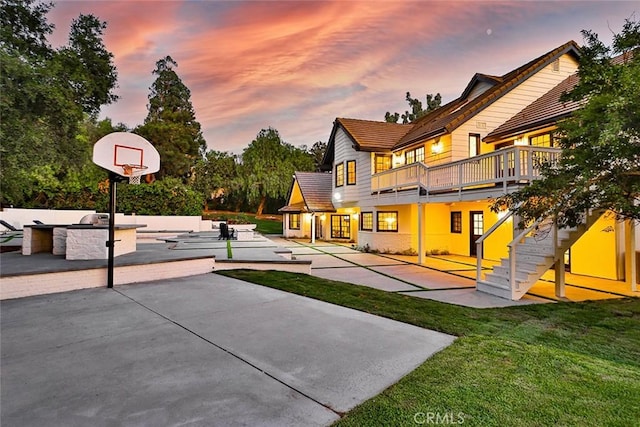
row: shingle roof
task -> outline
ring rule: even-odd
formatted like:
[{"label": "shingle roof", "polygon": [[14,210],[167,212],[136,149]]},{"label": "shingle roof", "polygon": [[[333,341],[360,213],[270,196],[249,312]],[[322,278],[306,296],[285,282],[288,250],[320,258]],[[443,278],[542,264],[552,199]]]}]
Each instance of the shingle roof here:
[{"label": "shingle roof", "polygon": [[384,151],[391,150],[396,143],[409,131],[413,128],[413,124],[403,124],[344,118],[337,118],[336,122],[351,138],[357,144],[357,148],[361,151]]},{"label": "shingle roof", "polygon": [[486,136],[483,140],[485,143],[494,142],[500,139],[516,135],[525,130],[533,130],[548,126],[563,118],[568,116],[582,105],[582,103],[573,101],[561,102],[560,97],[563,92],[568,92],[576,85],[579,80],[577,74],[570,76],[548,92],[525,108]]},{"label": "shingle roof", "polygon": [[[405,135],[393,148],[399,148],[421,140],[451,132],[470,118],[491,104],[531,75],[550,63],[561,55],[571,52],[575,55],[579,55],[579,47],[574,41],[570,41],[522,66],[515,69],[499,78],[492,77],[496,84],[482,94],[468,102],[461,97],[438,109],[422,117],[415,123],[414,128]],[[484,79],[489,76],[481,75]],[[465,93],[469,91],[465,88]]]},{"label": "shingle roof", "polygon": [[304,204],[298,203],[292,205],[288,205],[280,209],[281,212],[334,212],[335,208],[331,202],[332,192],[332,179],[333,175],[329,173],[307,172],[295,172],[294,179],[298,184],[304,200]]}]

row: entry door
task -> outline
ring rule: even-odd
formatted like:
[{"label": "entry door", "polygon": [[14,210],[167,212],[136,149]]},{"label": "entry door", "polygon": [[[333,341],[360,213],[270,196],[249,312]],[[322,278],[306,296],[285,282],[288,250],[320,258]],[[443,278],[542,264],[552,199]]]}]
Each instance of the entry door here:
[{"label": "entry door", "polygon": [[470,211],[470,256],[477,256],[477,252],[476,241],[482,236],[484,232],[483,215],[483,211]]}]

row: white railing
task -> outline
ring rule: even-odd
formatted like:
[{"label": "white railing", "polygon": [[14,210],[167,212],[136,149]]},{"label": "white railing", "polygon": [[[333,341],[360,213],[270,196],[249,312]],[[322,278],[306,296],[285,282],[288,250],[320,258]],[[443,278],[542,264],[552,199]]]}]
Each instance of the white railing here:
[{"label": "white railing", "polygon": [[476,280],[477,282],[482,280],[482,271],[483,249],[483,243],[493,232],[515,214],[513,210],[509,210],[506,215],[505,215],[488,230],[476,241],[476,255],[477,261]]},{"label": "white railing", "polygon": [[415,163],[372,175],[371,182],[371,191],[375,193],[420,188],[425,189],[427,195],[432,192],[461,192],[466,189],[502,185],[505,191],[508,183],[538,179],[541,174],[541,167],[546,162],[553,162],[558,159],[561,151],[555,148],[526,146],[514,146],[471,158],[436,166],[429,167],[422,163]]}]

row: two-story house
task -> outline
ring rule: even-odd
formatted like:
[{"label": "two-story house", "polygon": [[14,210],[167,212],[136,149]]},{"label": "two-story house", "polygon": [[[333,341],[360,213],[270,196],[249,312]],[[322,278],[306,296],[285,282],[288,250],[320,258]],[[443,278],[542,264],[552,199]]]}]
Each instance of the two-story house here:
[{"label": "two-story house", "polygon": [[[504,261],[487,274],[478,267],[478,289],[508,298],[520,298],[551,265],[569,264],[574,273],[620,280],[623,276],[623,230],[619,223],[597,212],[585,215],[585,225],[578,230],[557,231],[545,223],[536,225],[535,230],[518,230],[509,212],[494,213],[489,210],[490,201],[503,194],[515,191],[540,176],[540,163],[559,157],[560,150],[554,146],[554,130],[557,122],[580,106],[575,103],[559,103],[559,94],[575,85],[580,47],[571,41],[502,76],[475,74],[460,96],[409,125],[342,118],[335,119],[323,163],[329,174],[296,174],[287,206],[283,208],[285,237],[306,237],[351,242],[363,247],[392,252],[415,251],[421,264],[428,253],[448,253],[474,257]],[[307,194],[322,195],[323,204],[306,202]],[[556,291],[563,294],[561,282]]]}]

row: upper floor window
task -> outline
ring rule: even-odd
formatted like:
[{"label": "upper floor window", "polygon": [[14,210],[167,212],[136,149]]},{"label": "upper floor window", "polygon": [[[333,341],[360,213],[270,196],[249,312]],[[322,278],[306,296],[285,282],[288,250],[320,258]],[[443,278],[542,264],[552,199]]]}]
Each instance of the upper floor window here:
[{"label": "upper floor window", "polygon": [[374,173],[378,173],[391,169],[392,156],[390,155],[386,155],[376,154],[375,156]]},{"label": "upper floor window", "polygon": [[407,151],[405,154],[405,163],[407,164],[411,164],[417,162],[424,162],[425,156],[425,148],[424,146],[411,150]]},{"label": "upper floor window", "polygon": [[385,231],[398,232],[398,211],[381,211],[377,213],[377,231]]},{"label": "upper floor window", "polygon": [[344,163],[338,163],[340,164],[336,164],[335,181],[335,185],[336,187],[340,187],[344,185],[344,181],[345,177],[344,172]]},{"label": "upper floor window", "polygon": [[557,137],[556,137],[551,133],[547,133],[545,134],[537,135],[529,138],[529,142],[531,146],[548,147],[553,147],[558,145]]},{"label": "upper floor window", "polygon": [[372,231],[373,229],[373,213],[371,212],[362,212],[361,215],[361,224],[360,229],[364,231]]},{"label": "upper floor window", "polygon": [[480,153],[480,147],[481,141],[480,134],[476,134],[470,133],[469,136],[469,157],[473,157],[479,155]]},{"label": "upper floor window", "polygon": [[354,160],[350,160],[346,162],[347,166],[347,185],[355,185],[356,183],[356,161]]},{"label": "upper floor window", "polygon": [[410,164],[415,163],[415,152],[414,150],[410,150],[405,153],[405,162],[406,164]]}]

